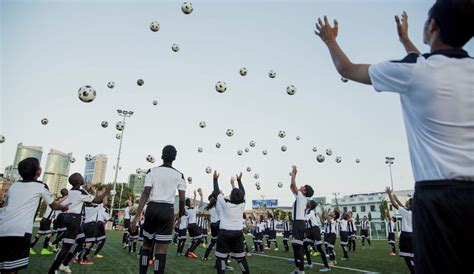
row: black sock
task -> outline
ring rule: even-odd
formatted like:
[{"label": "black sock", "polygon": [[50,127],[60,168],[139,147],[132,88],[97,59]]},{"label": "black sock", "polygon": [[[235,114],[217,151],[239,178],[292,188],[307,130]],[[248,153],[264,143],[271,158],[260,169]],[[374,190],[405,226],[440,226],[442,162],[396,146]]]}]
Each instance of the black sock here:
[{"label": "black sock", "polygon": [[312,263],[311,258],[311,254],[309,248],[310,243],[308,242],[304,242],[303,245],[303,249],[305,253],[307,262],[310,266]]},{"label": "black sock", "polygon": [[371,246],[371,243],[370,238],[367,238],[367,243],[368,241],[369,246]]},{"label": "black sock", "polygon": [[140,274],[146,274],[147,272],[148,267],[148,263],[151,258],[150,257],[150,250],[146,250],[142,248],[140,252],[139,271]]},{"label": "black sock", "polygon": [[411,257],[404,257],[405,262],[407,266],[409,269],[410,273],[414,273],[414,265],[413,258]]},{"label": "black sock", "polygon": [[137,247],[137,243],[135,240],[133,243],[133,251],[132,249],[133,253],[136,253]]},{"label": "black sock", "polygon": [[130,240],[129,239],[128,246],[128,253],[131,253],[132,249],[132,243],[134,243]]},{"label": "black sock", "polygon": [[324,266],[328,268],[329,267],[328,264],[327,260],[326,255],[321,246],[322,245],[316,245],[316,249],[320,254],[322,260],[324,264]]},{"label": "black sock", "polygon": [[245,274],[250,272],[249,269],[249,267],[247,261],[245,257],[241,258],[243,259],[238,259],[237,262],[242,272],[243,273]]},{"label": "black sock", "polygon": [[99,254],[100,251],[103,247],[105,243],[106,239],[104,237],[104,239],[100,241],[94,253],[94,256],[98,254]]},{"label": "black sock", "polygon": [[352,239],[352,248],[354,252],[356,249],[356,243],[355,239]]},{"label": "black sock", "polygon": [[346,245],[342,245],[341,243],[342,251],[343,249],[343,254],[344,258],[348,258],[348,254],[347,249],[348,249]]},{"label": "black sock", "polygon": [[180,239],[178,245],[178,253],[180,253],[180,255],[183,251],[185,245],[186,239],[185,237],[184,239]]},{"label": "black sock", "polygon": [[294,244],[293,245],[295,265],[300,271],[304,271],[304,254],[303,247],[302,245]]},{"label": "black sock", "polygon": [[226,264],[226,260],[218,257],[216,257],[216,263],[215,268],[216,266],[217,272],[219,274],[224,274],[225,272]]},{"label": "black sock", "polygon": [[43,249],[47,249],[49,245],[50,239],[50,237],[46,237],[43,244]]},{"label": "black sock", "polygon": [[88,258],[88,256],[90,252],[90,246],[86,246],[84,249],[82,257],[82,260],[87,260]]},{"label": "black sock", "polygon": [[33,248],[36,244],[38,241],[40,237],[34,237],[34,238],[30,245],[30,248]]},{"label": "black sock", "polygon": [[332,247],[328,246],[328,248],[331,262],[332,261],[336,260],[335,259],[334,247]]},{"label": "black sock", "polygon": [[287,239],[284,239],[283,242],[285,250],[288,251],[289,250],[288,241]]},{"label": "black sock", "polygon": [[165,272],[166,258],[166,254],[156,254],[155,257],[154,270],[154,274],[164,274]]},{"label": "black sock", "polygon": [[65,232],[63,231],[59,231],[61,232],[58,232],[55,239],[52,244],[56,246],[57,246],[62,239],[64,235]]},{"label": "black sock", "polygon": [[365,246],[365,242],[364,244],[365,239],[366,238],[362,237],[362,246]]},{"label": "black sock", "polygon": [[396,253],[396,248],[394,243],[391,243],[392,248],[392,252],[395,253]]},{"label": "black sock", "polygon": [[64,243],[60,251],[56,254],[55,259],[53,262],[53,263],[50,268],[48,273],[50,274],[54,274],[56,270],[57,270],[68,253],[70,248],[74,245],[70,244],[68,244]]},{"label": "black sock", "polygon": [[82,250],[82,247],[83,243],[81,242],[79,243],[77,243],[72,246],[64,259],[62,263],[63,263],[64,266],[68,266],[70,262],[73,258],[79,251],[80,250]]},{"label": "black sock", "polygon": [[205,258],[207,259],[208,258],[210,253],[214,246],[217,240],[215,239],[211,239],[211,241],[209,245],[207,246],[204,257]]},{"label": "black sock", "polygon": [[122,243],[124,244],[128,242],[128,232],[126,232],[123,234]]}]

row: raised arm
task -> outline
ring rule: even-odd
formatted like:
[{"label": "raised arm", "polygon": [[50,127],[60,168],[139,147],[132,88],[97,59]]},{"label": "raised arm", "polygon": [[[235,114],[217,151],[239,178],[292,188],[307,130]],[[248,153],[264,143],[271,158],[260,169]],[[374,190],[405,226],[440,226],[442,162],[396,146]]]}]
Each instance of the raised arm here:
[{"label": "raised arm", "polygon": [[233,189],[235,188],[235,178],[233,177],[231,177],[230,182],[232,190]]},{"label": "raised arm", "polygon": [[395,20],[397,28],[397,32],[399,37],[399,41],[401,42],[405,49],[407,53],[411,53],[414,52],[420,54],[420,52],[416,47],[411,41],[409,38],[408,33],[408,16],[407,14],[404,10],[400,18],[397,14],[397,16],[395,16]]},{"label": "raised arm", "polygon": [[109,194],[112,189],[112,185],[111,184],[107,184],[104,190],[101,194],[101,195],[96,196],[92,202],[93,203],[101,203],[105,197]]},{"label": "raised arm", "polygon": [[400,207],[405,208],[405,206],[399,201],[398,197],[394,194],[392,194],[393,198],[398,205]]},{"label": "raised arm", "polygon": [[372,84],[368,72],[369,64],[353,64],[350,60],[342,50],[337,43],[336,39],[338,32],[338,21],[334,19],[334,27],[331,27],[326,16],[324,16],[324,23],[319,17],[316,26],[315,34],[319,36],[329,49],[332,60],[336,68],[340,75],[346,78],[360,83],[367,84]]},{"label": "raised arm", "polygon": [[217,200],[217,197],[220,193],[219,187],[218,183],[219,173],[216,172],[218,171],[214,171],[213,178],[213,190],[215,191],[213,191],[216,198]]},{"label": "raised arm", "polygon": [[397,210],[399,207],[394,198],[393,197],[392,190],[388,187],[386,187],[385,191],[387,194],[393,207],[395,207]]},{"label": "raised arm", "polygon": [[202,208],[204,204],[203,200],[203,196],[202,189],[199,193],[200,197],[200,201],[199,208]]},{"label": "raised arm", "polygon": [[294,164],[292,167],[291,176],[291,181],[290,188],[292,192],[296,195],[298,192],[298,188],[296,184],[296,180],[297,168]]},{"label": "raised arm", "polygon": [[236,175],[237,180],[239,189],[240,189],[243,193],[245,197],[245,190],[242,183],[242,173],[241,171],[239,175]]}]

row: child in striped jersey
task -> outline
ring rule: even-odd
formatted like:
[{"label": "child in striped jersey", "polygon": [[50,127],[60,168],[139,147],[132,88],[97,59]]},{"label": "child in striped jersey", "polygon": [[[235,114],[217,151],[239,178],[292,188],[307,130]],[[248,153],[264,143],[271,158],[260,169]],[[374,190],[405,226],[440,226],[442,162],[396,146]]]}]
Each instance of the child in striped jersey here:
[{"label": "child in striped jersey", "polygon": [[396,219],[395,217],[391,217],[388,215],[388,211],[386,211],[387,217],[387,224],[388,240],[388,244],[390,244],[392,248],[391,253],[390,251],[389,256],[396,256],[396,251],[395,232]]},{"label": "child in striped jersey", "polygon": [[[137,247],[137,242],[139,238],[139,231],[137,230],[132,230],[129,226],[128,233],[129,231],[128,244],[128,253],[136,253]],[[132,207],[130,210],[130,218],[133,220],[137,212],[137,207]]]},{"label": "child in striped jersey", "polygon": [[316,215],[315,209],[317,205],[314,200],[310,200],[307,204],[305,212],[306,228],[306,238],[304,239],[303,246],[306,255],[307,263],[308,264],[304,266],[312,269],[313,265],[311,259],[311,254],[309,248],[310,246],[315,250],[319,252],[324,264],[324,268],[320,268],[320,272],[325,272],[330,271],[326,256],[321,246],[322,244],[320,229],[319,227],[320,221]]},{"label": "child in striped jersey", "polygon": [[324,238],[326,245],[327,243],[329,257],[330,261],[328,263],[329,266],[335,266],[337,262],[336,261],[336,254],[334,249],[336,240],[336,228],[337,220],[339,219],[340,215],[339,211],[335,210],[333,211],[328,213],[327,218],[327,222],[325,228],[325,234]]},{"label": "child in striped jersey", "polygon": [[269,248],[270,250],[272,242],[275,246],[275,251],[278,251],[278,244],[276,240],[276,227],[278,223],[277,219],[276,221],[274,215],[267,211],[267,223],[266,221],[268,238],[267,242],[268,250]]},{"label": "child in striped jersey", "polygon": [[340,244],[343,251],[343,258],[340,259],[344,261],[349,259],[348,254],[348,242],[349,238],[348,223],[349,215],[346,211],[346,213],[343,213],[343,218],[342,218],[338,221],[340,230]]},{"label": "child in striped jersey", "polygon": [[367,217],[367,216],[364,215],[363,219],[360,224],[361,226],[361,233],[362,243],[362,247],[365,248],[365,240],[366,238],[369,245],[369,247],[371,247],[370,234],[370,222]]},{"label": "child in striped jersey", "polygon": [[354,221],[353,214],[350,210],[348,213],[348,251],[355,251],[356,245],[356,227]]},{"label": "child in striped jersey", "polygon": [[289,216],[287,215],[285,215],[285,219],[282,224],[283,226],[283,243],[285,248],[285,252],[288,252],[289,250],[289,248],[288,241],[291,234],[291,225],[289,221]]},{"label": "child in striped jersey", "polygon": [[258,253],[264,253],[263,241],[265,228],[265,223],[264,217],[263,215],[257,216],[255,212],[254,213],[256,221],[255,226],[255,251]]}]

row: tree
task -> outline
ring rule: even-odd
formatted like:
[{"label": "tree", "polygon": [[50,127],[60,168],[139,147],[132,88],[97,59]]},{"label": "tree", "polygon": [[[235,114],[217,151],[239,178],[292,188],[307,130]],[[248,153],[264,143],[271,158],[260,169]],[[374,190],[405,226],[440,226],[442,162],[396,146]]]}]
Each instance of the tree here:
[{"label": "tree", "polygon": [[381,215],[381,220],[385,220],[388,216],[387,217],[388,208],[388,204],[386,200],[383,200],[379,207]]},{"label": "tree", "polygon": [[357,212],[356,216],[355,220],[356,218],[356,223],[360,223],[360,218],[358,213]]},{"label": "tree", "polygon": [[[131,201],[134,202],[134,198],[135,196],[133,190],[125,183],[117,183],[116,186],[116,193],[114,203],[114,207],[113,205],[114,210],[126,207],[127,203],[127,201]],[[105,187],[103,184],[97,184],[93,187],[100,191],[101,190]],[[109,206],[112,200],[112,195],[109,194],[107,197],[108,204]],[[122,192],[122,188],[123,186],[123,190]]]},{"label": "tree", "polygon": [[372,216],[370,211],[368,214],[368,221],[372,221]]}]

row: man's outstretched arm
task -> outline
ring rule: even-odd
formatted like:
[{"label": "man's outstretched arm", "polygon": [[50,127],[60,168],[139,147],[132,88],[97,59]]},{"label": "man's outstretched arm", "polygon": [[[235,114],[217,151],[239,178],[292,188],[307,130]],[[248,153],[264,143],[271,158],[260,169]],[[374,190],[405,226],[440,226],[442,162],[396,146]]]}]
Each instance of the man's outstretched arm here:
[{"label": "man's outstretched arm", "polygon": [[405,49],[408,54],[414,52],[420,54],[420,52],[416,47],[411,41],[409,38],[408,33],[408,16],[406,12],[404,11],[401,16],[402,18],[400,19],[399,15],[395,16],[395,20],[397,27],[397,32],[399,37],[399,41],[401,42]]}]

